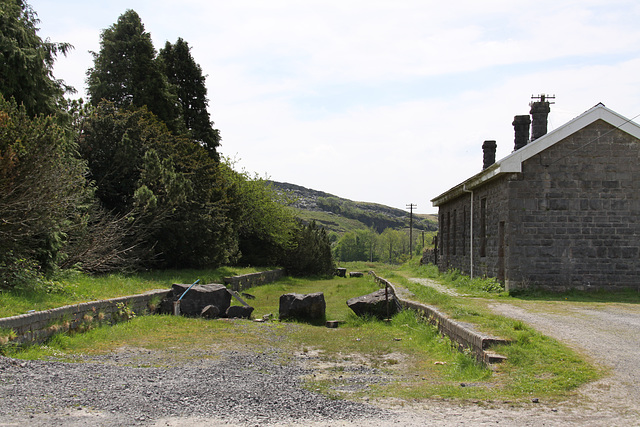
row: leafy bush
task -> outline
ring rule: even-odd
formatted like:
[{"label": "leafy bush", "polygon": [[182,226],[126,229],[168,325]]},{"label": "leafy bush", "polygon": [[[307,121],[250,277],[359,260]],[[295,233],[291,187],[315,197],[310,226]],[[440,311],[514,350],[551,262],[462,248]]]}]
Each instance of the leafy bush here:
[{"label": "leafy bush", "polygon": [[0,260],[0,289],[12,289],[29,293],[32,292],[59,293],[64,291],[64,287],[61,283],[49,279],[43,274],[40,266],[35,260],[22,258],[13,258],[5,256],[3,260]]},{"label": "leafy bush", "polygon": [[13,289],[11,288],[22,289],[32,287],[37,284],[44,280],[39,267],[36,261],[22,258],[16,259],[12,259],[9,257],[4,257],[6,258],[0,261],[0,288],[7,289]]},{"label": "leafy bush", "polygon": [[29,118],[24,108],[20,108],[13,102],[7,102],[0,94],[0,219],[0,261],[9,266],[18,261],[22,263],[27,259],[36,261],[38,266],[46,271],[53,269],[59,260],[68,235],[77,225],[83,213],[83,205],[91,198],[91,190],[85,178],[86,166],[76,155],[76,147],[51,117]]}]

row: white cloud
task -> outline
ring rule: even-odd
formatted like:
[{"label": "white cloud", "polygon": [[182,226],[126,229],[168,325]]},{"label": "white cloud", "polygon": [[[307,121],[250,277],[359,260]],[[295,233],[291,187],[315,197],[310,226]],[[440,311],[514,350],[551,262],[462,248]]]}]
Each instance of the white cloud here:
[{"label": "white cloud", "polygon": [[441,2],[417,0],[347,0],[199,1],[117,0],[106,2],[31,0],[42,21],[43,35],[76,45],[76,50],[56,68],[56,75],[81,88],[92,58],[85,51],[98,49],[100,30],[113,24],[128,7],[138,12],[158,49],[181,36],[188,42],[207,76],[212,116],[223,136],[223,154],[239,156],[241,165],[250,171],[346,197],[402,207],[408,203],[418,203],[420,212],[434,212],[428,200],[480,170],[482,163],[481,144],[486,139],[498,140],[498,158],[511,153],[513,142],[512,116],[527,113],[530,95],[544,92],[558,95],[550,117],[550,128],[559,126],[600,101],[629,118],[640,113],[640,3],[630,0],[588,0],[520,2],[504,0]]}]

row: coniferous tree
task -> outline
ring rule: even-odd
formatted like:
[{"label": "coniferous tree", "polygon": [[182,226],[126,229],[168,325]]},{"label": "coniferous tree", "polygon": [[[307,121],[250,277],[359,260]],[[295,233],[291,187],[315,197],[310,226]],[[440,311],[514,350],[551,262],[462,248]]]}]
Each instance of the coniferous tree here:
[{"label": "coniferous tree", "polygon": [[159,118],[173,131],[181,130],[182,124],[179,119],[180,113],[176,105],[176,98],[171,92],[167,80],[156,59],[156,52],[149,33],[145,29],[139,16],[134,10],[128,10],[111,26],[101,33],[100,52],[94,54],[94,67],[88,70],[87,75],[88,92],[92,105],[97,105],[103,100],[112,101],[117,108],[132,106],[139,107],[145,106]]},{"label": "coniferous tree", "polygon": [[187,42],[180,37],[174,45],[167,41],[165,46],[158,54],[166,76],[176,93],[181,110],[183,121],[192,138],[206,148],[212,157],[218,161],[219,157],[216,150],[221,140],[218,130],[213,128],[213,123],[207,110],[208,105],[207,92],[205,84],[205,77],[200,66],[196,63],[192,56]]},{"label": "coniferous tree", "polygon": [[177,267],[215,267],[226,262],[237,253],[237,227],[229,216],[231,208],[225,180],[219,173],[219,163],[214,161],[203,148],[184,136],[172,134],[162,122],[144,107],[139,109],[131,107],[117,109],[113,103],[104,101],[98,105],[84,123],[78,148],[89,165],[89,178],[96,183],[96,194],[104,207],[117,215],[129,217],[134,223],[130,244],[149,251],[144,251],[148,266]]},{"label": "coniferous tree", "polygon": [[28,115],[33,116],[40,114],[49,115],[60,111],[60,104],[66,92],[74,92],[73,88],[66,86],[62,80],[55,79],[53,75],[53,65],[58,54],[66,55],[73,47],[67,43],[54,43],[40,38],[37,33],[37,26],[39,21],[35,12],[27,2],[22,0],[2,0],[0,6],[0,92],[6,100],[15,99],[18,105],[23,105]]},{"label": "coniferous tree", "polygon": [[297,228],[295,229],[291,247],[287,252],[282,262],[289,274],[296,276],[330,276],[334,274],[335,270],[335,264],[331,252],[330,242],[325,229],[317,226],[314,220],[307,225],[299,224]]}]

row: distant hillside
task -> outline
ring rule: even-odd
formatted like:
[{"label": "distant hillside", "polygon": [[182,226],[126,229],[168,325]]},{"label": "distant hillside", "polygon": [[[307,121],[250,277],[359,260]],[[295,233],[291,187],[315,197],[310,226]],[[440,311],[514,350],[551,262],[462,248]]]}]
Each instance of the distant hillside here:
[{"label": "distant hillside", "polygon": [[[317,224],[324,227],[329,231],[340,233],[357,229],[372,227],[380,234],[385,228],[400,229],[408,228],[410,220],[408,211],[373,203],[351,201],[325,192],[309,189],[293,184],[271,181],[272,186],[277,190],[288,194],[294,201],[293,205],[298,211],[298,215],[303,221],[308,222],[315,220]],[[413,224],[414,230],[429,231],[437,231],[437,217],[433,215],[421,215],[413,213]]]}]

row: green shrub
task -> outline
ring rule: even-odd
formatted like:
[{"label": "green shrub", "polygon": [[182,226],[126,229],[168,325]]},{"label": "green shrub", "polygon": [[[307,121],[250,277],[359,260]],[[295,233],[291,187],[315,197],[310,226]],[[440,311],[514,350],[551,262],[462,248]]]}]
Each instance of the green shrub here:
[{"label": "green shrub", "polygon": [[27,289],[35,287],[44,280],[43,276],[40,271],[40,267],[36,261],[23,258],[12,259],[10,258],[0,261],[0,287],[4,289]]},{"label": "green shrub", "polygon": [[324,228],[319,228],[314,221],[306,225],[300,224],[294,232],[293,247],[287,251],[282,261],[282,264],[290,275],[295,276],[332,276],[335,271],[335,264],[332,256],[330,243],[326,232]]}]

